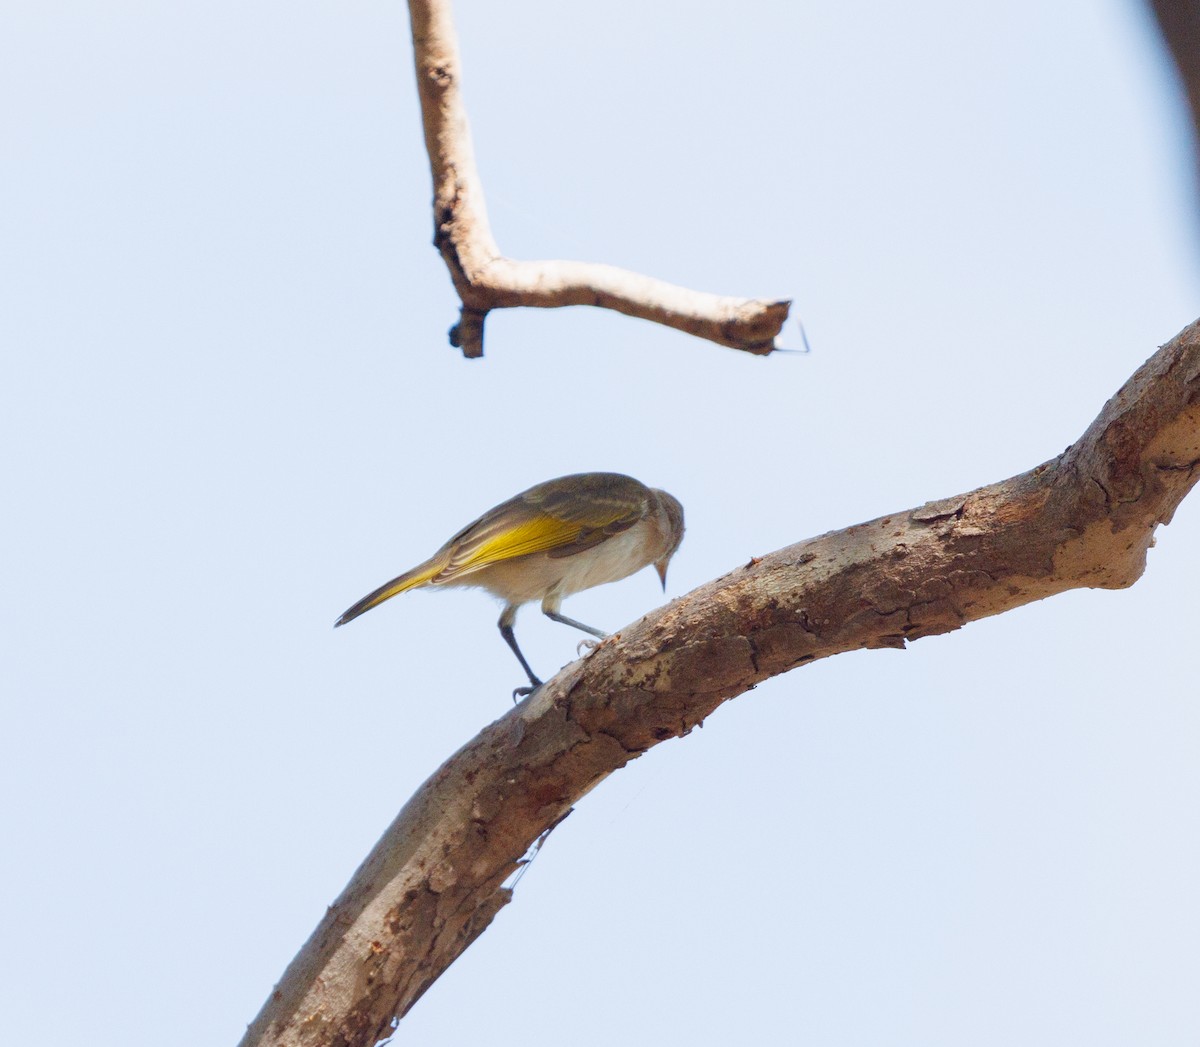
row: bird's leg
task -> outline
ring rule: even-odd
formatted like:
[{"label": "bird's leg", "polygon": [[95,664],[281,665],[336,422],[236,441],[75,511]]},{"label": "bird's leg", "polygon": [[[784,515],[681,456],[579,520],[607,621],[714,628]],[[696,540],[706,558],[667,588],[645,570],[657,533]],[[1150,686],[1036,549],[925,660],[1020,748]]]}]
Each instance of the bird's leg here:
[{"label": "bird's leg", "polygon": [[551,591],[543,600],[541,607],[543,613],[552,620],[575,628],[590,634],[600,640],[606,639],[607,634],[602,631],[561,614],[560,609],[563,594]]},{"label": "bird's leg", "polygon": [[548,608],[543,605],[543,613],[552,620],[584,631],[601,640],[605,639],[609,635],[600,630],[563,615],[555,608]]},{"label": "bird's leg", "polygon": [[531,681],[531,687],[519,687],[513,690],[514,703],[518,695],[527,696],[543,685],[542,681],[537,677],[529,665],[518,646],[513,629],[517,608],[514,604],[505,607],[499,620],[498,625],[502,636],[515,655]]}]

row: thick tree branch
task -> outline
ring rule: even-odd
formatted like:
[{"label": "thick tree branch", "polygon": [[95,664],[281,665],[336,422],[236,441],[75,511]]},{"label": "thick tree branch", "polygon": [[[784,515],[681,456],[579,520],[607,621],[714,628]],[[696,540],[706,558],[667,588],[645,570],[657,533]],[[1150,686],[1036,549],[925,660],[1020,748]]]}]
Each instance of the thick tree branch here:
[{"label": "thick tree branch", "polygon": [[1010,480],[815,538],[751,561],[625,628],[483,731],[442,766],[406,805],[297,956],[244,1038],[243,1045],[369,1045],[406,1011],[512,897],[505,884],[530,846],[599,781],[662,740],[685,735],[721,703],[790,668],[856,648],[896,647],[1076,587],[1127,587],[1141,575],[1156,526],[1168,522],[1200,470],[1200,324],[1199,320],[1148,360],[1105,407],[1078,443],[1056,458]]},{"label": "thick tree branch", "polygon": [[461,62],[448,0],[409,0],[419,98],[434,187],[435,244],[443,256],[462,302],[461,321],[450,330],[450,341],[469,357],[482,357],[484,321],[489,310],[515,306],[552,307],[592,304],[669,326],[710,341],[763,356],[770,352],[788,314],[790,301],[726,297],[690,290],[611,266],[570,261],[518,261],[502,256],[491,232],[461,92]]}]

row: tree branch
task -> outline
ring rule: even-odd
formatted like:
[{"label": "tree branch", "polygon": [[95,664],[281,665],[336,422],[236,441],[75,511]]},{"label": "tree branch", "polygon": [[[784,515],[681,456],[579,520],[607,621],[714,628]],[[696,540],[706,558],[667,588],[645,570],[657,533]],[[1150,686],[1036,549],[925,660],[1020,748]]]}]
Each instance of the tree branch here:
[{"label": "tree branch", "polygon": [[894,647],[1076,587],[1122,588],[1140,577],[1156,526],[1167,522],[1200,473],[1200,324],[1198,320],[1147,361],[1105,407],[1080,440],[1056,458],[1010,480],[805,541],[748,563],[642,618],[569,667],[453,755],[412,797],[295,958],[241,1043],[249,1045],[364,1045],[388,1033],[393,1016],[402,1016],[511,898],[506,882],[529,848],[602,779],[662,740],[685,735],[722,703],[772,676],[822,657],[856,649]]},{"label": "tree branch", "polygon": [[735,298],[694,291],[608,265],[568,261],[518,261],[502,256],[490,229],[461,89],[461,62],[448,0],[409,0],[418,90],[434,189],[435,246],[440,250],[462,302],[461,320],[450,330],[450,341],[468,357],[482,357],[484,321],[489,310],[516,306],[549,307],[593,305],[656,322],[717,343],[759,355],[769,354],[790,310],[790,301]]}]

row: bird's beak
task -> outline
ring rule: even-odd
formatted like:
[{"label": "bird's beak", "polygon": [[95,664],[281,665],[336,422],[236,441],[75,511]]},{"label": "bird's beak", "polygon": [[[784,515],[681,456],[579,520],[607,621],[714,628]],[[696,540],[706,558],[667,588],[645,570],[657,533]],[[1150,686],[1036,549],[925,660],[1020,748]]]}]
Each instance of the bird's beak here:
[{"label": "bird's beak", "polygon": [[656,561],[654,567],[660,578],[664,592],[665,592],[668,561]]}]

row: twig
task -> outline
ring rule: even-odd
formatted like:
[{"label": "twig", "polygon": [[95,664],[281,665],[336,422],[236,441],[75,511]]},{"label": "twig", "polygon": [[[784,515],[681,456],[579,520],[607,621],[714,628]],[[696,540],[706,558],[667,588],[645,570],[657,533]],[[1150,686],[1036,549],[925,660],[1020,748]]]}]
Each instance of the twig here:
[{"label": "twig", "polygon": [[725,297],[688,289],[608,265],[569,261],[519,261],[502,256],[490,228],[461,89],[461,60],[448,0],[410,0],[409,4],[420,105],[434,188],[434,243],[443,256],[462,303],[460,321],[450,330],[450,341],[468,357],[482,357],[485,316],[493,309],[520,306],[547,308],[574,305],[594,305],[669,326],[695,336],[758,355],[769,354],[790,310],[790,301]]}]

